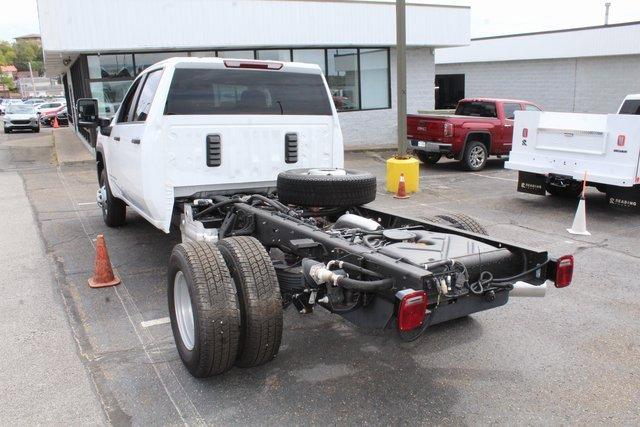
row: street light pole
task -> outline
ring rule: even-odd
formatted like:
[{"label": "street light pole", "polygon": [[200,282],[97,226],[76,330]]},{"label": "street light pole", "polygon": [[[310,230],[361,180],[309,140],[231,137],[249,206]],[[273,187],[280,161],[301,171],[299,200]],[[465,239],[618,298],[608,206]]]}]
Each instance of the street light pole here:
[{"label": "street light pole", "polygon": [[396,21],[397,73],[397,138],[398,146],[397,157],[406,157],[407,153],[407,102],[406,79],[406,17],[405,0],[396,0]]},{"label": "street light pole", "polygon": [[29,69],[31,82],[33,91],[33,97],[37,97],[35,83],[32,69],[31,62],[28,62]]}]

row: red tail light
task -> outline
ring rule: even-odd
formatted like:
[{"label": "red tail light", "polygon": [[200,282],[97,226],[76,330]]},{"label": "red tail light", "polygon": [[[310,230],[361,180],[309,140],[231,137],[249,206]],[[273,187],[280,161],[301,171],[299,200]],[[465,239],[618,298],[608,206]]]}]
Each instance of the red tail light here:
[{"label": "red tail light", "polygon": [[401,301],[400,302],[398,314],[398,326],[401,331],[409,331],[421,326],[425,318],[428,302],[428,297],[425,291],[415,291],[412,289],[406,289],[398,292],[396,295]]},{"label": "red tail light", "polygon": [[522,136],[523,138],[527,138],[528,136],[528,128],[523,128],[522,132]]},{"label": "red tail light", "polygon": [[573,255],[566,255],[559,258],[557,262],[556,272],[555,283],[556,288],[561,288],[566,287],[570,285],[572,281],[573,270],[574,266],[574,259]]},{"label": "red tail light", "polygon": [[271,62],[245,61],[230,60],[225,60],[224,63],[227,68],[241,68],[260,69],[279,70],[283,67],[283,63]]},{"label": "red tail light", "polygon": [[624,135],[618,135],[617,141],[617,145],[621,147],[623,147],[625,144],[626,140],[626,136]]},{"label": "red tail light", "polygon": [[452,137],[454,134],[454,127],[452,123],[445,123],[444,126],[444,136],[447,137]]}]

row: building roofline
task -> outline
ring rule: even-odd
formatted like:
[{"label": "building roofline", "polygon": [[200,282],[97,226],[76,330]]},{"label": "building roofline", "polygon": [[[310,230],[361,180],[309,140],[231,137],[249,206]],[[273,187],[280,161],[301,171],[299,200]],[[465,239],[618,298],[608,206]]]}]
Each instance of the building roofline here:
[{"label": "building roofline", "polygon": [[613,24],[572,28],[564,29],[541,31],[537,32],[519,33],[483,37],[475,38],[471,38],[471,41],[477,41],[497,39],[518,37],[559,33],[600,29],[612,28],[619,27],[636,25],[640,25],[640,21],[633,21],[627,22]]}]

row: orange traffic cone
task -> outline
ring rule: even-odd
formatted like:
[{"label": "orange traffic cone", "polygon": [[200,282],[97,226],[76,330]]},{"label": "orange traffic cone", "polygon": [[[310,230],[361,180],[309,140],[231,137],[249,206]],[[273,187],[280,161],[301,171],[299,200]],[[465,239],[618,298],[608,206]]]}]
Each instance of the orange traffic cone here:
[{"label": "orange traffic cone", "polygon": [[88,280],[89,286],[93,288],[97,288],[113,286],[120,284],[120,279],[116,276],[114,274],[109,258],[105,241],[103,235],[98,235],[97,240],[95,266],[95,275]]},{"label": "orange traffic cone", "polygon": [[405,174],[401,173],[399,178],[399,182],[397,191],[395,195],[394,194],[394,198],[401,199],[405,199],[411,197],[407,195],[406,191],[406,187],[404,175]]},{"label": "orange traffic cone", "polygon": [[59,128],[59,124],[57,118],[57,116],[54,116],[53,125],[52,127],[55,128]]}]

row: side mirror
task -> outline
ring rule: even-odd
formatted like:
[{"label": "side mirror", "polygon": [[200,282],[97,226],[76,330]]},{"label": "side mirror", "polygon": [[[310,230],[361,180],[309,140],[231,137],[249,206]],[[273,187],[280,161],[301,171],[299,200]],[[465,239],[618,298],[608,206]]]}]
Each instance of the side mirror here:
[{"label": "side mirror", "polygon": [[78,125],[82,127],[86,127],[93,128],[98,125],[98,100],[91,98],[82,98],[77,100],[76,107],[77,114],[78,118]]}]

